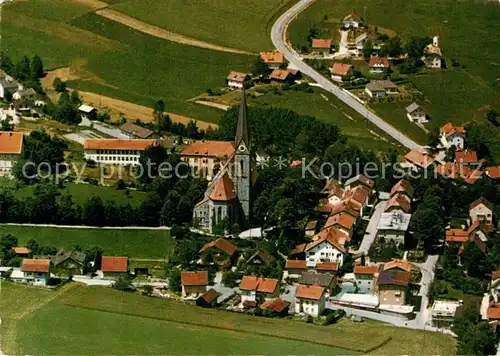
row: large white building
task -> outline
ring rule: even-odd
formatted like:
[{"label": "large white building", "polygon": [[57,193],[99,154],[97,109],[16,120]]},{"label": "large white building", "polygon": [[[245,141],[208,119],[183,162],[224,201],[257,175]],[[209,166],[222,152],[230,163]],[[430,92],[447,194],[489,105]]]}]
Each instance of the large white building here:
[{"label": "large white building", "polygon": [[127,140],[121,139],[90,139],[85,141],[84,146],[84,155],[86,160],[92,160],[98,163],[120,165],[138,165],[141,152],[145,151],[148,147],[156,145],[158,141],[151,139],[131,139]]},{"label": "large white building", "polygon": [[455,126],[450,122],[440,128],[440,140],[443,147],[447,149],[454,145],[458,149],[463,149],[465,144],[465,136],[466,132],[464,126]]},{"label": "large white building", "polygon": [[336,262],[340,266],[342,266],[344,257],[346,252],[345,248],[343,247],[335,237],[332,238],[328,236],[320,238],[307,244],[304,251],[308,267],[313,268],[320,262]]},{"label": "large white building", "polygon": [[379,221],[377,235],[379,237],[384,237],[385,241],[392,240],[398,243],[404,243],[406,234],[408,229],[411,218],[411,214],[405,213],[398,211],[394,211],[387,213],[383,213]]},{"label": "large white building", "polygon": [[11,172],[13,167],[20,157],[22,153],[23,149],[23,132],[6,132],[0,131],[0,176],[11,176]]}]

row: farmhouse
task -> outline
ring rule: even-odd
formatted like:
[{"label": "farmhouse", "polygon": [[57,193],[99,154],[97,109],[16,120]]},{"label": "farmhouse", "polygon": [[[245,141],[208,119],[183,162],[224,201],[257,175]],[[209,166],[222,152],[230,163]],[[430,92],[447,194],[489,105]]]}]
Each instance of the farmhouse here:
[{"label": "farmhouse", "polygon": [[433,43],[428,45],[424,49],[424,55],[422,58],[422,60],[425,64],[427,68],[434,68],[434,69],[442,67],[442,55],[441,50],[439,46],[439,37],[434,35],[433,39]]},{"label": "farmhouse", "polygon": [[23,132],[6,132],[0,131],[0,176],[4,176],[11,177],[12,169],[17,161],[19,160],[21,155],[23,151]]},{"label": "farmhouse", "polygon": [[24,275],[22,281],[26,283],[31,283],[35,285],[45,286],[50,278],[50,259],[24,259],[22,262],[21,271]]},{"label": "farmhouse", "polygon": [[91,121],[96,119],[97,114],[97,110],[89,105],[83,104],[78,108],[78,111],[83,122],[84,121]]},{"label": "farmhouse", "polygon": [[391,270],[398,270],[407,272],[411,272],[413,268],[413,265],[409,262],[405,260],[398,259],[394,259],[392,260],[384,263],[383,268],[384,271]]},{"label": "farmhouse", "polygon": [[20,89],[15,92],[12,96],[12,99],[15,100],[35,100],[36,98],[36,93],[34,89],[33,88],[29,88],[27,89]]},{"label": "farmhouse", "polygon": [[208,271],[200,271],[198,272],[181,272],[182,297],[187,297],[189,296],[202,294],[206,292],[206,288],[208,284]]},{"label": "farmhouse", "polygon": [[28,99],[23,99],[19,100],[14,100],[10,103],[9,108],[8,114],[15,117],[31,117],[33,113],[33,109],[34,105],[33,101]]},{"label": "farmhouse", "polygon": [[415,102],[406,107],[407,116],[410,122],[413,122],[421,124],[429,122],[428,121],[427,116],[425,110],[420,106],[416,103]]},{"label": "farmhouse", "polygon": [[370,72],[374,74],[382,74],[386,72],[390,68],[390,64],[387,58],[385,57],[372,57],[369,61]]},{"label": "farmhouse", "polygon": [[325,308],[325,291],[322,287],[315,285],[308,286],[304,285],[299,285],[296,287],[295,298],[295,313],[304,313],[313,317],[317,317],[321,315]]},{"label": "farmhouse", "polygon": [[391,240],[395,241],[397,243],[404,243],[406,234],[411,218],[411,214],[405,213],[398,211],[394,211],[387,213],[382,213],[378,226],[377,237],[383,237],[386,241]]},{"label": "farmhouse", "polygon": [[128,257],[124,256],[101,256],[101,270],[105,278],[118,279],[119,277],[123,277],[128,275]]},{"label": "farmhouse", "polygon": [[348,29],[349,28],[355,28],[362,27],[364,22],[360,15],[354,12],[352,12],[344,17],[342,20],[342,24],[344,28]]},{"label": "farmhouse", "polygon": [[385,212],[391,212],[410,213],[411,211],[411,205],[410,201],[407,200],[402,193],[399,193],[392,195],[388,201],[385,210]]},{"label": "farmhouse", "polygon": [[147,139],[148,138],[153,135],[153,131],[150,130],[146,128],[127,122],[120,127],[120,130],[124,132],[126,134],[131,138]]},{"label": "farmhouse", "polygon": [[268,64],[271,69],[275,69],[280,67],[281,66],[286,63],[286,59],[282,53],[276,50],[275,51],[267,52],[260,52],[260,57],[264,63]]},{"label": "farmhouse", "polygon": [[84,143],[84,155],[86,160],[92,160],[98,163],[107,164],[120,165],[124,166],[129,165],[138,165],[140,154],[148,148],[157,144],[157,140],[149,139],[87,139]]},{"label": "farmhouse", "polygon": [[397,194],[401,194],[409,201],[413,200],[414,190],[412,186],[407,180],[403,179],[402,179],[391,188],[390,195],[391,197]]},{"label": "farmhouse", "polygon": [[333,179],[329,179],[331,180],[328,180],[323,191],[323,192],[327,194],[328,198],[328,202],[333,206],[341,202],[344,194],[344,190],[341,186],[339,182]]},{"label": "farmhouse", "polygon": [[398,88],[396,84],[390,81],[386,80],[375,80],[377,81],[372,81],[365,86],[365,91],[371,98],[375,98],[384,97],[390,95],[398,94]]},{"label": "farmhouse", "polygon": [[231,72],[230,72],[226,79],[227,83],[230,88],[237,89],[242,89],[249,80],[250,78],[249,74],[240,72],[233,71]]},{"label": "farmhouse", "polygon": [[83,252],[77,251],[73,249],[62,248],[51,258],[52,268],[53,273],[59,276],[65,276],[70,277],[76,275],[82,275],[84,270],[85,264],[85,255]]},{"label": "farmhouse", "polygon": [[348,64],[336,62],[337,63],[334,63],[331,69],[331,79],[337,82],[342,82],[343,78],[348,76],[351,74],[352,70],[351,71],[352,66]]},{"label": "farmhouse", "polygon": [[330,39],[312,39],[312,45],[311,43],[312,51],[313,53],[324,54],[329,54],[331,51],[331,46],[332,40]]},{"label": "farmhouse", "polygon": [[489,228],[493,228],[493,209],[494,207],[492,203],[483,198],[479,198],[470,205],[469,210],[469,216],[473,222],[478,222],[484,225]]},{"label": "farmhouse", "polygon": [[440,140],[443,147],[447,149],[454,145],[458,149],[463,149],[465,141],[465,128],[462,126],[455,126],[450,122],[440,128]]},{"label": "farmhouse", "polygon": [[354,268],[355,281],[358,288],[358,293],[363,294],[373,294],[376,290],[376,279],[378,276],[379,266],[375,265],[368,266],[364,266],[356,265]]},{"label": "farmhouse", "polygon": [[362,174],[359,174],[345,181],[345,186],[346,190],[351,190],[359,186],[364,186],[370,189],[372,189],[374,185],[375,182],[371,179]]},{"label": "farmhouse", "polygon": [[480,163],[477,157],[477,153],[474,151],[466,149],[459,149],[455,151],[455,162],[461,164],[461,165],[474,166]]},{"label": "farmhouse", "polygon": [[279,293],[279,283],[278,279],[257,277],[253,276],[243,276],[240,283],[239,288],[241,292],[241,302],[244,306],[248,306],[253,307],[261,303],[265,300],[271,299],[277,297]]}]

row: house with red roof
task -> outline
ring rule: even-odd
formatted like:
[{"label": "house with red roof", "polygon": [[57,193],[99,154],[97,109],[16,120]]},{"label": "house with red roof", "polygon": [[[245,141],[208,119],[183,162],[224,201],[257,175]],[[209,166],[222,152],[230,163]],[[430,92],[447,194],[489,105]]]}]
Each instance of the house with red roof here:
[{"label": "house with red roof", "polygon": [[495,180],[498,179],[500,179],[500,166],[489,166],[491,167],[487,167],[485,172],[488,177]]},{"label": "house with red roof", "polygon": [[340,243],[339,239],[334,236],[327,234],[307,244],[304,249],[305,254],[305,258],[307,262],[307,266],[313,268],[320,262],[336,262],[340,266],[342,266],[346,253],[345,247]]},{"label": "house with red roof", "polygon": [[331,72],[331,79],[337,82],[342,82],[344,77],[347,77],[351,75],[352,71],[352,66],[349,64],[345,63],[335,62],[330,70]]},{"label": "house with red roof", "polygon": [[474,151],[466,149],[457,149],[455,153],[455,162],[461,164],[461,165],[474,166],[479,164],[479,159],[478,161],[477,153]]},{"label": "house with red roof", "polygon": [[359,291],[357,292],[364,294],[373,294],[376,290],[376,282],[378,275],[379,269],[379,265],[374,265],[366,266],[356,265],[354,268],[355,281]]},{"label": "house with red roof", "polygon": [[494,205],[484,198],[480,198],[470,204],[469,211],[469,215],[472,222],[478,222],[490,229],[493,227],[493,213]]},{"label": "house with red roof", "polygon": [[464,126],[455,126],[450,122],[440,128],[440,141],[443,147],[447,149],[454,145],[458,149],[463,149],[465,144],[465,134],[466,132]]},{"label": "house with red roof", "polygon": [[19,160],[23,151],[23,132],[8,132],[0,131],[0,176],[11,176],[12,169],[17,161]]},{"label": "house with red roof", "polygon": [[250,307],[254,307],[259,304],[266,300],[276,298],[279,294],[279,280],[272,278],[267,278],[252,276],[243,276],[240,283],[239,288],[241,292],[241,302],[243,306]]},{"label": "house with red roof", "polygon": [[209,261],[209,263],[214,262],[220,265],[230,264],[236,258],[237,248],[234,244],[223,238],[218,238],[214,240],[207,243],[201,248],[199,252],[203,261]]},{"label": "house with red roof", "polygon": [[385,57],[372,57],[369,61],[370,72],[374,74],[382,74],[386,72],[390,68],[390,64],[387,58]]},{"label": "house with red roof", "polygon": [[321,315],[325,309],[325,289],[318,285],[299,285],[296,287],[295,298],[295,312],[298,314],[302,313],[309,315],[313,317],[317,317]]},{"label": "house with red roof", "polygon": [[330,39],[312,39],[311,45],[312,51],[312,53],[323,54],[328,54],[331,52],[332,40]]},{"label": "house with red roof", "polygon": [[[287,277],[294,279],[295,279],[299,278],[302,273],[307,271],[308,270],[307,266],[307,262],[304,260],[299,260],[287,259],[285,267],[285,270],[287,274]],[[304,246],[305,248],[305,243],[302,247],[302,250]]]},{"label": "house with red roof", "polygon": [[50,278],[50,259],[23,259],[21,267],[21,270],[24,275],[22,281],[26,283],[30,283],[34,285],[46,286]]},{"label": "house with red roof", "polygon": [[274,316],[284,317],[288,315],[289,311],[290,302],[284,300],[279,298],[275,298],[277,299],[271,299],[267,300],[259,306],[260,309],[270,311],[273,317]]},{"label": "house with red roof", "polygon": [[194,272],[182,271],[181,275],[182,297],[197,296],[202,294],[206,292],[206,288],[208,284],[208,271],[200,271]]},{"label": "house with red roof", "polygon": [[105,278],[119,279],[119,277],[128,276],[129,272],[128,271],[128,257],[124,256],[101,256],[101,270]]},{"label": "house with red roof", "polygon": [[350,242],[354,229],[356,219],[349,214],[343,212],[340,213],[335,215],[331,215],[327,220],[324,226],[325,230],[326,229],[331,227],[336,229],[345,235],[344,240],[347,238]]}]

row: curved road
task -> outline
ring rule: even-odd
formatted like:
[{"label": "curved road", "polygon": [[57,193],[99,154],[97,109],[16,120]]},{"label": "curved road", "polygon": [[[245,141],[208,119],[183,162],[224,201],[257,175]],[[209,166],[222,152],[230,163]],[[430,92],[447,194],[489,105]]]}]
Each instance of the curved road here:
[{"label": "curved road", "polygon": [[424,148],[387,123],[368,109],[355,99],[303,62],[301,58],[289,45],[286,41],[286,30],[291,21],[301,12],[316,0],[299,0],[299,2],[282,14],[274,24],[271,31],[271,38],[274,45],[278,50],[282,52],[288,61],[296,68],[306,75],[313,79],[324,89],[333,94],[360,114],[403,145],[409,149],[422,149]]}]

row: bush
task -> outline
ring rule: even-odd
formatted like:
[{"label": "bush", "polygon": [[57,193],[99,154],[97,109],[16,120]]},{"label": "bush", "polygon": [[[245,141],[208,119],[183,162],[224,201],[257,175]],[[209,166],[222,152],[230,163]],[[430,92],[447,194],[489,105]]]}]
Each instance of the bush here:
[{"label": "bush", "polygon": [[235,282],[239,279],[239,275],[237,272],[229,271],[225,273],[224,274],[222,278],[222,282],[224,285],[224,286],[232,288],[236,287],[237,283]]},{"label": "bush", "polygon": [[129,277],[119,277],[115,283],[113,284],[113,288],[123,291],[134,291],[135,289],[133,286]]},{"label": "bush", "polygon": [[305,318],[306,323],[313,323],[313,317],[311,315],[307,315],[306,320]]}]

